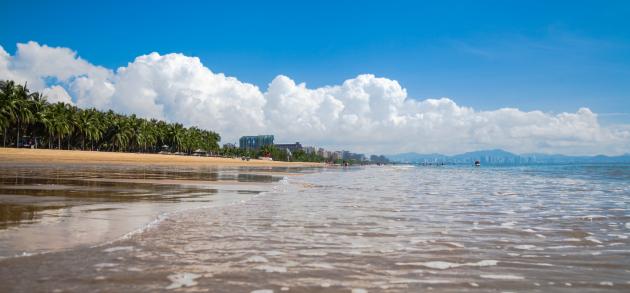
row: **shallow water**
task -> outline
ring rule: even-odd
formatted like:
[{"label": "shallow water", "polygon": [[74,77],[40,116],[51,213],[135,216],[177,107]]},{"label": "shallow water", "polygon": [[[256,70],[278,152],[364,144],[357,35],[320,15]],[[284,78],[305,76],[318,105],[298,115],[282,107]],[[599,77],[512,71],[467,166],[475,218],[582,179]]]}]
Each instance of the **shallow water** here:
[{"label": "shallow water", "polygon": [[[269,185],[268,191],[222,204],[170,214],[162,222],[130,237],[97,247],[82,247],[63,252],[0,260],[0,289],[30,291],[60,289],[79,292],[97,288],[106,291],[142,291],[173,290],[227,292],[250,292],[258,290],[305,292],[414,292],[426,290],[449,291],[614,291],[627,292],[630,288],[630,165],[584,165],[580,166],[540,166],[511,168],[435,167],[377,167],[326,170],[302,176],[291,176]],[[222,196],[227,192],[219,191],[213,196]]]},{"label": "shallow water", "polygon": [[268,184],[283,179],[282,169],[256,169],[254,174],[250,168],[185,168],[113,166],[55,165],[1,165],[0,172],[0,258],[18,255],[60,250],[112,241],[124,235],[143,228],[158,217],[181,210],[214,206],[245,199],[271,188]]}]

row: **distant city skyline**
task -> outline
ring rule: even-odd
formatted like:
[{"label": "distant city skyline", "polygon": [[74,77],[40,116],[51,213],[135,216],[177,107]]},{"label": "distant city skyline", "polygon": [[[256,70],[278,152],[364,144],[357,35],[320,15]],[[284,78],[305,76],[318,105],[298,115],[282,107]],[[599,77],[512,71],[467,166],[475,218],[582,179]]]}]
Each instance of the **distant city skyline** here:
[{"label": "distant city skyline", "polygon": [[82,107],[95,107],[201,126],[221,133],[224,142],[236,142],[241,135],[272,132],[279,141],[296,142],[333,149],[346,149],[369,154],[390,154],[408,152],[453,154],[477,150],[499,148],[518,153],[555,153],[577,155],[630,153],[630,19],[629,2],[564,1],[542,2],[468,1],[421,3],[415,1],[365,2],[342,1],[309,3],[282,2],[178,3],[171,5],[117,2],[95,3],[76,1],[22,1],[0,3],[4,11],[28,11],[29,17],[9,13],[0,20],[0,79],[11,79],[46,93],[52,101],[66,101]]}]

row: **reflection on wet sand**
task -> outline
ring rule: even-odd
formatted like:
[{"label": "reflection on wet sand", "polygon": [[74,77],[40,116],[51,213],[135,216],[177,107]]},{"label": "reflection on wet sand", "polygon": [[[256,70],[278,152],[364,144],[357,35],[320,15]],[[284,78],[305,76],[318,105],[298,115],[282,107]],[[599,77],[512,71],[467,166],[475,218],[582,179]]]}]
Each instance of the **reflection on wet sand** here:
[{"label": "reflection on wet sand", "polygon": [[210,168],[196,167],[118,166],[112,165],[98,166],[65,164],[59,165],[14,164],[3,165],[0,171],[0,257],[8,257],[20,254],[50,251],[71,248],[82,245],[92,245],[115,239],[127,233],[141,228],[161,214],[207,205],[222,201],[239,200],[270,189],[268,184],[282,179],[287,170],[286,168],[260,168],[261,174],[256,173],[257,168]]},{"label": "reflection on wet sand", "polygon": [[0,206],[0,229],[5,229],[13,225],[24,224],[29,223],[33,223],[36,218],[36,214],[40,214],[42,212],[46,210],[57,209],[64,207],[63,205],[59,205],[55,206],[51,205],[26,205],[18,204],[2,203]]}]

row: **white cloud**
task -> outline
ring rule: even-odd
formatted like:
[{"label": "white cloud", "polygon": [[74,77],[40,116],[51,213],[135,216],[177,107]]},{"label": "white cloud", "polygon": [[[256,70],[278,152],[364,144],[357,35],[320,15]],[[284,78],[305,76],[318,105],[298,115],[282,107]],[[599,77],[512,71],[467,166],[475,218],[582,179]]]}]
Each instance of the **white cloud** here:
[{"label": "white cloud", "polygon": [[64,88],[58,85],[55,85],[50,87],[43,90],[42,93],[46,96],[48,101],[52,103],[62,102],[64,103],[73,104],[71,97]]},{"label": "white cloud", "polygon": [[53,101],[71,101],[82,107],[95,107],[180,122],[188,126],[196,125],[219,132],[226,141],[235,141],[240,135],[265,133],[276,134],[277,141],[288,142],[299,141],[309,144],[367,152],[390,153],[409,151],[451,153],[490,148],[502,148],[517,152],[549,152],[571,154],[590,154],[597,153],[616,154],[630,152],[630,128],[627,124],[615,127],[603,127],[598,122],[597,115],[587,108],[582,108],[574,113],[551,114],[538,111],[525,112],[514,108],[506,108],[489,111],[479,111],[459,105],[449,98],[418,100],[409,98],[406,91],[397,81],[366,74],[345,81],[340,85],[312,88],[281,75],[272,80],[265,92],[255,86],[210,70],[198,58],[177,54],[160,55],[156,53],[140,56],[126,66],[113,70],[94,65],[78,57],[76,53],[66,48],[54,48],[30,42],[18,45],[17,53],[12,56],[0,47],[0,79],[12,79],[22,83],[27,81],[34,90],[43,90]]}]

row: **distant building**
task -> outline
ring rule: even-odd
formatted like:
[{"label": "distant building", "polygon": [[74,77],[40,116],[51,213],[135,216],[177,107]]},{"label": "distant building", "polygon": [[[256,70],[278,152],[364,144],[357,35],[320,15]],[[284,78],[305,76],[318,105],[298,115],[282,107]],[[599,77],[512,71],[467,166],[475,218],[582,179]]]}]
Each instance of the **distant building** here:
[{"label": "distant building", "polygon": [[306,146],[308,147],[304,147],[304,152],[308,154],[313,154],[317,152],[317,149],[316,148],[311,146]]},{"label": "distant building", "polygon": [[269,145],[273,145],[274,137],[273,135],[259,135],[257,136],[244,136],[239,139],[239,148],[249,150],[257,150],[264,146]]},{"label": "distant building", "polygon": [[223,145],[223,148],[226,149],[232,149],[236,148],[236,145],[232,143],[227,143]]},{"label": "distant building", "polygon": [[345,160],[366,161],[368,159],[362,154],[349,152],[344,150],[343,152],[342,150],[342,159]]},{"label": "distant building", "polygon": [[297,142],[293,144],[274,144],[275,147],[282,150],[289,150],[290,152],[294,152],[298,150],[302,150],[303,149],[302,145],[298,142]]},{"label": "distant building", "polygon": [[319,148],[317,152],[317,154],[321,157],[325,158],[329,158],[330,154],[330,152],[322,148]]}]

